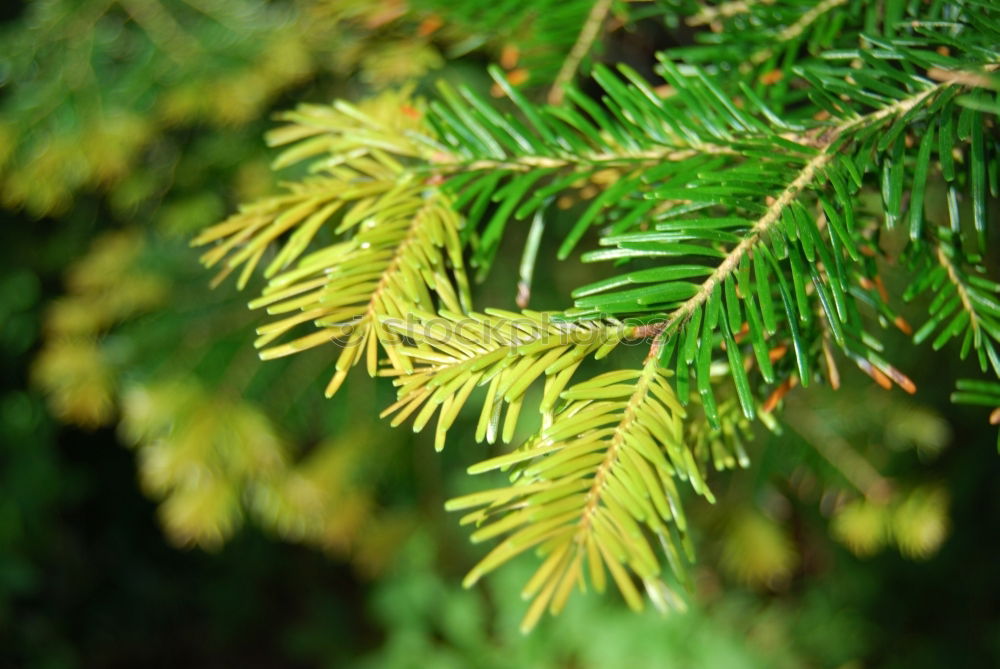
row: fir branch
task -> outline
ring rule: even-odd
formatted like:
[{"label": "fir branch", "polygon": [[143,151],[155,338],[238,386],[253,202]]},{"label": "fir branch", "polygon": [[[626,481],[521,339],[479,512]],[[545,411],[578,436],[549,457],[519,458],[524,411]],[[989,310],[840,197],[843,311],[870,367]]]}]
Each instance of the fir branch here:
[{"label": "fir branch", "polygon": [[733,0],[714,6],[703,6],[698,13],[687,18],[685,22],[692,27],[711,24],[720,19],[729,18],[750,12],[754,6],[772,4],[775,0]]},{"label": "fir branch", "polygon": [[657,371],[656,362],[648,362],[644,365],[642,374],[636,382],[635,389],[626,404],[620,421],[616,426],[602,460],[595,471],[590,487],[586,494],[584,507],[574,537],[574,542],[581,545],[586,539],[588,534],[592,529],[593,518],[599,508],[607,479],[620,457],[620,450],[624,447],[625,437],[630,431],[637,418],[637,409],[647,398],[652,380]]},{"label": "fir branch", "polygon": [[970,327],[973,333],[975,345],[979,346],[981,334],[980,329],[979,316],[972,302],[967,284],[960,276],[960,269],[946,251],[944,245],[939,241],[936,245],[935,256],[940,265],[945,268],[949,280],[957,292],[964,311],[968,314]]},{"label": "fir branch", "polygon": [[[538,407],[545,424],[549,424],[561,393],[582,361],[592,355],[600,359],[610,353],[629,332],[622,324],[594,322],[576,324],[556,321],[551,314],[526,311],[519,314],[496,310],[481,314],[472,312],[463,314],[442,310],[438,316],[413,311],[416,320],[396,318],[382,319],[386,328],[414,344],[400,346],[394,351],[414,363],[412,368],[395,364],[381,374],[394,377],[398,390],[398,401],[382,412],[382,418],[394,414],[392,426],[398,425],[419,410],[414,421],[413,431],[421,431],[439,409],[435,443],[437,450],[443,450],[446,433],[475,387],[488,386],[476,433],[476,440],[494,443],[500,436],[504,442],[511,442],[527,389],[538,379],[544,377],[546,385]],[[509,408],[501,431],[500,420],[504,404]]]},{"label": "fir branch", "polygon": [[[784,45],[798,39],[812,24],[831,11],[847,3],[849,0],[824,0],[805,13],[794,23],[781,31],[774,37],[773,42]],[[754,65],[758,65],[768,60],[775,52],[775,46],[767,46],[752,53],[749,58],[749,62]]]},{"label": "fir branch", "polygon": [[612,6],[614,0],[596,0],[585,22],[577,39],[558,72],[548,93],[548,103],[553,104],[561,104],[565,94],[563,87],[573,79],[581,63],[591,49]]},{"label": "fir branch", "polygon": [[[250,303],[252,307],[267,307],[270,314],[294,314],[258,329],[257,347],[268,346],[260,352],[263,360],[281,357],[333,341],[340,341],[342,348],[334,374],[325,391],[328,398],[338,390],[352,367],[365,356],[369,375],[377,373],[377,342],[395,367],[410,372],[409,359],[397,353],[398,339],[391,334],[382,321],[387,318],[403,318],[409,310],[434,311],[436,298],[446,310],[461,311],[469,307],[468,288],[464,275],[458,232],[458,221],[441,190],[433,190],[428,196],[419,190],[390,192],[353,217],[360,230],[349,240],[318,250],[291,269],[274,277],[260,298]],[[276,339],[306,322],[313,322],[318,330],[278,346],[269,346]]]},{"label": "fir branch", "polygon": [[681,421],[685,414],[661,368],[654,360],[641,369],[611,372],[572,386],[562,394],[569,402],[537,439],[516,452],[487,461],[469,470],[478,473],[500,468],[515,467],[514,483],[507,487],[473,494],[450,501],[446,507],[453,510],[485,507],[466,516],[462,522],[479,524],[473,540],[488,539],[505,533],[507,537],[470,571],[464,582],[468,588],[486,573],[520,553],[539,545],[546,558],[521,593],[533,599],[522,623],[522,630],[530,630],[547,608],[554,615],[562,609],[575,586],[589,580],[598,591],[604,591],[606,568],[630,607],[639,610],[644,605],[628,571],[640,578],[654,603],[661,608],[683,608],[683,603],[661,579],[661,566],[647,540],[646,530],[660,540],[678,577],[684,578],[676,531],[683,535],[686,524],[672,477],[688,479],[696,491],[712,499],[689,449],[684,445]]},{"label": "fir branch", "polygon": [[965,359],[972,350],[976,352],[981,369],[985,372],[990,368],[1000,377],[1000,358],[996,350],[996,343],[1000,341],[1000,301],[996,298],[1000,290],[1000,285],[988,279],[983,268],[975,265],[964,267],[969,261],[956,245],[958,239],[953,231],[939,228],[932,240],[933,250],[921,253],[911,253],[910,268],[916,277],[902,296],[906,302],[920,294],[929,291],[932,297],[928,307],[928,319],[913,335],[913,343],[920,344],[934,335],[931,348],[938,350],[955,337],[961,341],[960,358]]},{"label": "fir branch", "polygon": [[652,167],[661,163],[687,160],[700,155],[737,155],[736,151],[729,147],[707,144],[698,144],[696,148],[663,147],[659,149],[631,151],[623,148],[620,152],[605,151],[582,153],[555,157],[540,155],[517,155],[504,160],[479,159],[466,161],[453,154],[440,152],[431,157],[434,171],[446,175],[468,172],[489,171],[496,170],[523,173],[539,169],[553,169],[591,167],[599,169],[616,167],[637,168]]},{"label": "fir branch", "polygon": [[[773,14],[778,24],[763,34],[780,44],[754,53],[763,35],[742,40],[739,52],[758,64],[785,51],[794,85],[737,85],[723,71],[663,58],[661,72],[674,94],[665,99],[631,69],[594,68],[593,78],[604,90],[600,103],[567,85],[596,38],[612,2],[597,1],[552,91],[566,91],[569,105],[533,105],[494,69],[494,76],[520,114],[506,114],[472,92],[441,87],[441,95],[411,127],[394,126],[400,108],[390,104],[376,121],[351,106],[305,110],[277,135],[289,162],[310,158],[324,178],[345,189],[337,234],[351,235],[290,265],[306,247],[290,240],[271,263],[284,269],[264,300],[295,316],[263,333],[265,338],[310,320],[322,329],[306,341],[320,340],[325,326],[354,331],[338,376],[357,361],[363,346],[372,372],[380,346],[389,357],[380,374],[394,378],[398,400],[384,412],[397,425],[412,416],[415,431],[437,417],[436,448],[477,389],[485,389],[475,440],[512,442],[531,385],[542,382],[542,428],[519,448],[472,467],[470,472],[509,471],[511,484],[453,500],[448,508],[476,509],[462,519],[477,525],[473,541],[505,537],[467,576],[467,585],[520,553],[536,548],[544,560],[523,591],[533,600],[523,624],[529,629],[547,609],[558,613],[577,584],[603,588],[608,571],[632,607],[643,606],[633,579],[642,580],[655,603],[673,599],[649,539],[659,539],[676,576],[684,577],[679,547],[688,548],[675,478],[711,500],[704,471],[748,462],[739,440],[754,417],[774,426],[772,412],[790,388],[822,376],[810,358],[823,355],[832,384],[838,379],[834,345],[880,384],[914,391],[913,383],[885,360],[859,306],[872,305],[882,324],[902,322],[876,292],[873,229],[894,227],[908,207],[909,253],[920,267],[912,292],[933,288],[932,316],[917,336],[940,329],[934,347],[962,334],[963,356],[972,348],[1000,374],[997,286],[981,276],[964,276],[961,238],[957,217],[958,186],[971,190],[976,231],[985,236],[987,191],[995,154],[981,115],[994,104],[981,89],[992,86],[996,59],[991,19],[958,13],[945,34],[923,34],[935,25],[901,20],[912,8],[899,5],[885,36],[848,32],[849,47],[861,42],[876,48],[833,50],[793,67],[800,42],[827,49],[843,17],[859,18],[842,0],[755,11],[750,3],[723,4],[709,20],[750,10],[752,25]],[[462,312],[450,275],[459,281],[462,244],[469,243],[472,265],[487,269],[509,222],[534,217],[527,258],[534,262],[546,214],[576,198],[589,201],[564,236],[556,257],[568,255],[594,225],[603,228],[599,249],[583,254],[583,261],[684,258],[626,272],[576,289],[564,323],[535,312]],[[316,232],[302,221],[330,200],[301,191],[242,225],[237,221],[212,233],[231,264],[256,262],[281,235]],[[935,150],[948,186],[956,243],[934,250],[922,208]],[[625,337],[653,339],[640,369],[620,369],[569,385],[585,358],[601,358]],[[431,239],[417,239],[432,216],[414,202],[439,196],[468,219],[459,239],[455,219]],[[873,172],[880,172],[885,221],[871,222],[855,197]],[[877,489],[878,475],[847,461],[851,481]],[[954,145],[968,142],[969,177],[955,169]],[[364,218],[386,245],[375,249],[356,227]],[[730,379],[736,391],[716,400],[714,387]],[[711,61],[722,47],[704,47],[693,60]],[[625,327],[616,321],[640,315],[639,325]],[[364,271],[344,269],[356,255]],[[880,25],[865,8],[865,25]]]},{"label": "fir branch", "polygon": [[902,116],[925,101],[948,84],[938,84],[863,116],[847,121],[824,132],[818,138],[802,137],[800,144],[818,146],[819,152],[802,167],[795,178],[768,206],[764,214],[754,222],[749,234],[727,254],[713,272],[700,286],[697,293],[672,312],[666,320],[645,326],[636,332],[636,337],[655,336],[648,357],[654,358],[661,347],[663,338],[672,334],[697,309],[704,306],[722,282],[732,275],[744,257],[754,249],[781,219],[783,212],[800,194],[823,175],[823,170],[834,158],[841,139],[857,129],[875,124],[889,118]]},{"label": "fir branch", "polygon": [[656,335],[647,357],[654,358],[658,352],[664,335],[671,333],[691,315],[693,311],[703,306],[723,281],[734,273],[743,257],[752,251],[780,219],[787,206],[796,199],[800,192],[812,184],[822,170],[832,159],[833,155],[824,150],[819,153],[804,166],[794,181],[788,185],[773,203],[768,206],[766,213],[755,222],[749,234],[741,240],[737,246],[730,251],[712,273],[700,286],[697,293],[672,312],[667,320],[646,326],[635,336],[647,336]]}]

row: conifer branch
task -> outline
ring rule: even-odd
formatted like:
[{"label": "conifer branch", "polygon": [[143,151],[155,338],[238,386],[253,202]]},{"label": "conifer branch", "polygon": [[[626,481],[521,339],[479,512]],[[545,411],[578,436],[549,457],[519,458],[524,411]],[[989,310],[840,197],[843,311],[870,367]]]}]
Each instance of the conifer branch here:
[{"label": "conifer branch", "polygon": [[[845,4],[849,0],[824,0],[805,13],[794,23],[786,28],[776,35],[773,41],[783,45],[793,41],[800,37],[813,23],[834,9]],[[758,65],[768,60],[774,53],[775,47],[769,46],[754,52],[749,59],[750,63]]]},{"label": "conifer branch", "polygon": [[945,268],[948,279],[958,293],[963,310],[968,314],[969,322],[977,347],[981,337],[978,311],[973,305],[968,286],[959,275],[960,271],[953,259],[946,253],[943,244],[939,241],[936,245],[935,255],[941,266]]},{"label": "conifer branch", "polygon": [[786,207],[797,198],[801,191],[810,186],[825,166],[832,160],[833,156],[825,150],[819,153],[804,166],[794,181],[788,185],[773,203],[769,205],[765,214],[755,222],[749,234],[741,240],[737,246],[730,251],[707,279],[700,286],[697,293],[670,314],[669,318],[661,323],[646,326],[648,329],[637,332],[637,336],[657,335],[650,349],[649,358],[655,358],[665,333],[671,333],[697,309],[703,306],[722,282],[734,273],[743,257],[752,251],[779,220]]},{"label": "conifer branch", "polygon": [[697,293],[672,312],[666,320],[645,326],[635,332],[636,337],[655,336],[648,358],[655,358],[665,336],[669,336],[697,309],[703,306],[723,281],[735,272],[742,259],[756,247],[779,221],[786,208],[808,187],[823,174],[823,170],[833,159],[840,144],[839,140],[856,129],[878,123],[888,118],[902,116],[925,101],[948,84],[938,84],[871,113],[845,122],[824,132],[816,139],[802,137],[803,144],[818,146],[819,152],[800,169],[796,177],[767,208],[765,212],[753,225],[749,233],[724,258],[712,273],[700,286]]},{"label": "conifer branch", "polygon": [[546,168],[556,169],[583,166],[600,168],[609,167],[650,167],[665,162],[682,161],[701,155],[737,155],[735,151],[729,147],[707,144],[698,144],[696,148],[665,147],[649,150],[631,151],[624,149],[618,153],[607,151],[559,156],[527,155],[515,156],[502,160],[478,159],[471,161],[464,161],[456,156],[438,153],[432,157],[432,165],[435,172],[448,175],[464,172],[498,170],[523,173]]},{"label": "conifer branch", "polygon": [[452,510],[486,507],[467,515],[463,521],[480,525],[473,540],[482,540],[506,533],[506,538],[467,574],[465,585],[470,586],[486,573],[518,554],[539,545],[546,558],[522,593],[533,600],[521,625],[524,631],[532,628],[546,609],[557,614],[564,606],[574,587],[588,576],[597,591],[604,591],[606,568],[631,608],[642,609],[642,599],[632,582],[631,572],[640,578],[656,606],[666,609],[684,606],[661,579],[661,566],[645,536],[647,531],[658,538],[679,578],[683,574],[675,531],[683,535],[686,525],[673,477],[689,480],[696,491],[712,499],[684,439],[681,423],[685,413],[659,365],[653,360],[641,369],[611,372],[577,384],[561,394],[568,402],[538,437],[517,451],[474,466],[475,473],[514,467],[517,473],[509,487],[472,494],[447,503]]},{"label": "conifer branch", "polygon": [[[285,353],[330,336],[324,328],[349,337],[333,384],[365,353],[372,373],[380,350],[388,357],[379,371],[396,385],[397,399],[382,415],[422,431],[434,417],[437,449],[475,392],[484,389],[474,440],[511,443],[519,433],[519,417],[534,384],[541,385],[541,429],[517,448],[472,467],[470,473],[505,470],[510,484],[451,501],[448,508],[471,510],[461,522],[475,525],[473,541],[504,538],[467,576],[467,585],[520,553],[537,549],[543,561],[524,590],[531,603],[523,626],[563,607],[574,588],[588,582],[603,590],[608,572],[631,607],[643,606],[635,581],[641,581],[656,604],[674,603],[650,539],[658,539],[675,575],[683,579],[682,551],[689,553],[676,479],[710,500],[705,471],[748,463],[741,441],[755,417],[774,426],[772,413],[790,388],[824,376],[813,357],[824,356],[831,382],[837,384],[836,349],[882,384],[914,392],[914,384],[881,356],[880,343],[866,330],[871,306],[882,324],[904,324],[875,289],[877,245],[869,233],[907,218],[910,244],[903,253],[920,275],[910,291],[935,290],[930,319],[914,338],[928,337],[939,326],[935,349],[955,336],[1000,374],[994,343],[1000,334],[999,286],[965,269],[957,202],[960,187],[970,191],[976,232],[985,239],[987,197],[996,149],[985,115],[996,103],[982,89],[995,86],[995,23],[958,6],[947,24],[894,21],[887,35],[861,33],[882,25],[871,9],[836,0],[758,11],[751,2],[726,3],[687,20],[713,22],[750,11],[749,25],[772,17],[778,24],[763,32],[782,46],[782,75],[795,83],[748,85],[728,78],[737,68],[700,68],[697,63],[725,57],[723,40],[671,50],[658,69],[674,94],[664,97],[635,71],[595,66],[592,79],[604,90],[598,100],[568,85],[599,34],[613,2],[597,0],[549,93],[558,106],[531,103],[496,68],[491,73],[516,109],[504,111],[470,91],[440,86],[441,97],[420,109],[393,99],[375,117],[348,105],[300,109],[274,137],[288,163],[310,158],[319,173],[284,199],[244,213],[201,239],[218,243],[207,260],[250,267],[273,245],[281,248],[265,273],[273,277],[261,304],[292,316],[262,329],[264,341],[310,321],[321,330],[274,350]],[[574,304],[557,319],[535,312],[471,311],[459,296],[463,248],[484,277],[510,223],[533,219],[525,256],[533,263],[543,235],[564,234],[555,257],[564,259],[598,227],[600,248],[583,252],[582,261],[649,262],[572,290]],[[925,192],[936,155],[949,190],[954,241],[946,248],[924,219]],[[652,339],[641,368],[614,371],[573,382],[586,358],[602,358],[625,338]],[[855,204],[878,172],[884,222]],[[337,220],[338,243],[300,257],[326,219]],[[759,36],[732,39],[754,64],[775,56],[778,46],[754,52]],[[868,488],[879,476],[849,461],[851,480]],[[830,36],[845,18],[858,21],[844,39]],[[563,210],[576,220],[543,227]],[[909,3],[897,18],[915,13],[918,3]],[[734,387],[715,399],[721,380]],[[429,204],[436,197],[451,219]],[[862,43],[875,49],[831,48]]]},{"label": "conifer branch", "polygon": [[585,498],[585,505],[573,540],[579,545],[583,545],[592,527],[593,517],[599,508],[606,480],[620,457],[620,451],[623,447],[625,437],[629,432],[637,418],[636,414],[638,406],[645,401],[650,389],[651,380],[657,370],[657,361],[647,361],[643,367],[642,374],[636,382],[635,389],[626,404],[620,421],[615,427],[603,459],[596,469]]},{"label": "conifer branch", "polygon": [[686,23],[693,27],[710,24],[720,19],[729,18],[750,12],[755,5],[764,4],[772,4],[775,0],[734,0],[714,6],[704,6],[695,14],[686,19]]},{"label": "conifer branch", "polygon": [[578,37],[555,78],[548,94],[548,103],[553,104],[560,104],[565,94],[563,87],[573,79],[581,63],[591,49],[612,6],[614,0],[596,0],[584,24]]},{"label": "conifer branch", "polygon": [[262,296],[250,306],[267,307],[270,314],[295,314],[258,329],[257,347],[264,347],[302,323],[313,322],[318,330],[283,344],[262,349],[261,359],[278,358],[336,340],[343,346],[334,375],[326,389],[327,396],[333,396],[351,369],[365,356],[369,375],[377,373],[377,341],[393,365],[404,371],[412,370],[408,359],[397,352],[398,339],[390,334],[382,321],[387,318],[404,318],[409,310],[434,311],[438,299],[443,307],[460,313],[470,305],[457,233],[458,223],[441,190],[433,190],[428,196],[417,190],[398,189],[383,196],[384,203],[371,205],[353,217],[359,230],[350,240],[319,250],[303,259],[296,267],[274,277]]},{"label": "conifer branch", "polygon": [[[413,362],[414,367],[395,365],[382,371],[382,375],[395,377],[398,393],[397,401],[382,412],[382,418],[394,414],[392,425],[398,425],[419,410],[414,421],[413,431],[420,431],[440,408],[440,414],[436,432],[436,449],[443,450],[446,432],[475,388],[488,385],[487,397],[483,404],[475,440],[494,443],[500,436],[505,443],[511,441],[526,392],[537,379],[545,378],[545,387],[539,406],[545,424],[550,422],[561,393],[582,361],[592,355],[601,358],[611,352],[629,332],[622,324],[594,322],[574,324],[554,320],[551,314],[525,311],[519,314],[496,310],[481,314],[471,312],[464,315],[443,309],[438,316],[415,311],[416,320],[399,318],[383,319],[383,324],[396,335],[413,343],[396,347],[395,352]],[[509,408],[501,432],[500,415],[505,403]]]}]

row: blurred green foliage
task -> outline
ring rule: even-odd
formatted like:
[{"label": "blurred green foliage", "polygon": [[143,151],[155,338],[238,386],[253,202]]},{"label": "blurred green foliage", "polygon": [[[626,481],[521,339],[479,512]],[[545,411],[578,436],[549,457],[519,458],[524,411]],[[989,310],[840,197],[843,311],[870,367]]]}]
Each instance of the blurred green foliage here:
[{"label": "blurred green foliage", "polygon": [[[270,114],[297,100],[361,95],[433,71],[452,78],[469,76],[459,56],[545,71],[568,46],[564,30],[532,32],[531,3],[504,3],[522,13],[501,32],[474,12],[448,13],[449,3],[230,0],[166,1],[45,0],[16,6],[0,29],[0,374],[0,666],[63,667],[199,666],[458,667],[891,667],[990,666],[1000,662],[999,501],[991,491],[1000,474],[990,432],[947,405],[946,383],[934,369],[914,375],[924,392],[915,406],[849,375],[840,394],[792,395],[785,435],[757,434],[750,471],[718,477],[718,505],[695,505],[691,512],[703,563],[694,576],[692,611],[681,616],[633,615],[616,599],[589,596],[526,639],[517,629],[524,605],[514,596],[531,568],[525,560],[468,591],[458,585],[477,555],[440,508],[444,498],[469,490],[463,469],[480,457],[460,449],[436,458],[428,441],[378,424],[373,407],[387,405],[387,391],[359,379],[333,404],[319,394],[328,361],[322,353],[262,365],[250,354],[253,322],[240,295],[224,286],[209,295],[187,236],[234,205],[275,188],[262,138]],[[566,290],[556,282],[535,287],[540,303]],[[585,16],[587,3],[569,3],[556,18]],[[500,252],[500,267],[519,262],[513,246]]]}]

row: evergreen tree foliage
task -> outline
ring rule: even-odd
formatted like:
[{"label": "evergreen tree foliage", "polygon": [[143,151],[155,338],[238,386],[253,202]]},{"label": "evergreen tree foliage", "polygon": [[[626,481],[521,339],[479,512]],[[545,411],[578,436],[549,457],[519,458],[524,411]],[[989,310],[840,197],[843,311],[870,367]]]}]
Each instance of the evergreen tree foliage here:
[{"label": "evergreen tree foliage", "polygon": [[[337,428],[356,407],[333,412],[298,389],[310,387],[320,363],[305,356],[285,364],[256,367],[246,357],[252,348],[251,325],[240,298],[224,287],[209,298],[184,243],[188,234],[220,214],[232,199],[252,199],[274,188],[264,152],[258,145],[267,110],[279,95],[304,87],[353,95],[420,77],[442,65],[444,53],[505,53],[504,63],[537,66],[561,62],[560,47],[536,26],[537,7],[528,2],[509,8],[504,31],[495,30],[497,18],[475,24],[473,15],[447,13],[449,2],[403,7],[399,4],[321,0],[268,4],[254,0],[149,2],[42,2],[29,4],[22,17],[6,26],[2,49],[5,95],[0,104],[0,185],[5,205],[59,221],[67,230],[85,228],[76,259],[65,274],[65,293],[47,308],[43,345],[34,362],[32,380],[47,392],[50,409],[62,421],[89,429],[116,424],[122,441],[135,448],[141,485],[158,502],[165,533],[174,544],[216,549],[249,520],[288,540],[305,542],[352,561],[363,575],[378,573],[414,524],[413,512],[386,503],[383,481],[393,474],[389,449],[383,462],[372,459],[357,443],[380,437],[362,425],[345,434]],[[374,317],[356,336],[385,331]],[[93,234],[95,215],[110,232]],[[374,241],[386,248],[399,240]],[[94,200],[101,214],[87,211]]]},{"label": "evergreen tree foliage", "polygon": [[[761,588],[788,580],[802,561],[777,513],[748,483],[721,490],[711,473],[742,468],[746,482],[778,471],[796,491],[813,475],[840,493],[822,496],[833,536],[862,557],[890,546],[915,559],[934,553],[948,531],[948,494],[934,484],[894,483],[879,473],[878,442],[932,456],[948,440],[937,417],[920,414],[897,396],[855,408],[824,394],[827,412],[795,406],[794,386],[838,386],[854,365],[881,387],[917,391],[892,347],[901,335],[976,363],[983,376],[958,383],[953,401],[1000,408],[1000,305],[992,242],[998,186],[1000,14],[987,0],[797,0],[735,2],[571,0],[448,1],[53,0],[36,3],[3,35],[0,113],[0,199],[35,216],[64,216],[95,191],[126,228],[97,239],[68,272],[66,295],[50,307],[34,375],[60,419],[87,427],[113,424],[136,450],[142,488],[158,501],[166,533],[178,544],[217,548],[248,518],[283,537],[351,557],[363,572],[376,572],[415,523],[414,514],[384,504],[387,478],[410,459],[382,446],[405,441],[342,426],[363,411],[433,434],[438,451],[484,441],[493,449],[448,508],[461,512],[474,542],[498,542],[467,575],[467,585],[526,552],[538,556],[522,592],[529,602],[523,628],[565,608],[572,591],[618,589],[630,607],[683,608],[699,523],[719,541],[708,552],[733,579]],[[286,180],[276,191],[254,143],[268,109],[290,97],[338,100],[284,111],[266,139]],[[638,25],[654,24],[663,38],[654,72],[615,49]],[[194,239],[218,286],[210,297],[180,240],[201,226]],[[491,83],[457,86],[445,63],[463,58],[464,75],[489,58]],[[783,438],[779,452],[749,449],[757,420]],[[563,303],[539,306],[539,284],[568,284]],[[219,224],[203,227],[233,199],[249,202]],[[522,257],[515,277],[504,260],[511,248]],[[910,326],[908,301],[928,307]],[[716,511],[686,498],[689,488]]]},{"label": "evergreen tree foliage", "polygon": [[[5,204],[57,220],[67,239],[81,226],[90,236],[95,217],[112,230],[77,240],[76,258],[65,274],[66,292],[46,309],[43,344],[33,364],[32,378],[48,395],[50,409],[60,420],[89,429],[116,424],[122,441],[136,449],[141,487],[158,501],[166,535],[174,544],[217,549],[249,518],[288,540],[305,542],[342,557],[355,557],[361,573],[375,573],[413,524],[411,514],[387,508],[376,497],[385,469],[360,456],[351,438],[333,439],[330,424],[316,419],[318,403],[290,401],[290,388],[311,383],[310,362],[272,368],[284,381],[275,384],[268,368],[255,368],[238,353],[251,347],[250,323],[240,298],[224,289],[207,299],[186,243],[189,232],[219,216],[232,199],[259,197],[273,187],[265,153],[257,147],[265,112],[279,94],[308,80],[325,90],[347,90],[348,81],[398,82],[424,73],[442,61],[429,35],[419,35],[420,16],[378,16],[380,9],[368,3],[314,2],[268,4],[249,0],[223,2],[91,3],[64,2],[33,3],[19,20],[5,26],[2,54],[8,87],[1,104],[0,126],[11,131],[0,175]],[[119,133],[131,127],[127,119],[140,120],[146,130],[133,144],[95,131],[102,124]],[[65,80],[89,65],[93,75],[71,85]],[[145,24],[131,12],[154,12],[160,23]],[[164,17],[173,38],[158,41]],[[64,48],[69,33],[81,37],[72,50]],[[100,214],[88,211],[96,193]]]},{"label": "evergreen tree foliage", "polygon": [[[837,386],[841,361],[856,365],[882,386],[917,390],[880,341],[880,328],[912,329],[897,311],[900,301],[930,292],[930,312],[911,336],[940,348],[952,340],[990,376],[1000,376],[997,286],[985,270],[990,198],[997,195],[1000,14],[990,2],[824,2],[730,3],[701,7],[684,20],[710,26],[695,45],[661,52],[655,84],[625,65],[592,68],[596,97],[556,77],[555,105],[532,102],[496,67],[491,73],[510,104],[497,105],[469,89],[442,84],[429,102],[387,94],[365,105],[302,106],[269,139],[284,148],[277,165],[307,161],[310,175],[202,233],[205,264],[241,271],[241,284],[262,259],[269,284],[252,304],[280,317],[257,331],[265,359],[337,340],[342,350],[328,394],[336,391],[350,367],[366,356],[368,373],[393,377],[399,400],[384,412],[421,430],[437,412],[438,448],[459,411],[472,401],[481,406],[477,440],[512,442],[526,400],[541,413],[541,428],[518,447],[471,469],[506,471],[510,483],[451,501],[449,508],[468,509],[473,541],[501,540],[469,575],[468,584],[522,552],[535,550],[542,562],[522,593],[532,601],[523,625],[530,629],[544,611],[559,612],[575,588],[604,590],[609,575],[631,607],[642,608],[637,581],[660,608],[679,606],[671,581],[683,582],[691,551],[677,483],[711,499],[709,468],[742,464],[723,397],[747,419],[771,424],[788,388],[824,380]],[[576,254],[602,277],[572,291],[573,305],[557,312],[470,311],[465,264],[482,280],[505,281],[489,271],[505,235],[524,240],[526,276],[535,262],[559,270],[537,254],[541,237],[557,239],[559,261]],[[645,340],[643,361],[579,380],[576,372],[586,358],[603,358],[624,341]],[[904,296],[886,295],[880,273],[892,261],[905,262],[912,280]],[[955,399],[996,404],[994,387],[969,381]],[[693,447],[704,434],[724,435],[721,455]],[[570,225],[546,225],[559,205],[573,209]],[[611,3],[597,1],[588,17],[603,25]],[[861,508],[840,520],[840,533],[864,521]],[[539,400],[526,392],[536,381],[545,385]],[[275,346],[276,338],[295,329],[295,337]],[[603,27],[584,24],[581,39]],[[523,276],[521,304],[531,289]]]}]

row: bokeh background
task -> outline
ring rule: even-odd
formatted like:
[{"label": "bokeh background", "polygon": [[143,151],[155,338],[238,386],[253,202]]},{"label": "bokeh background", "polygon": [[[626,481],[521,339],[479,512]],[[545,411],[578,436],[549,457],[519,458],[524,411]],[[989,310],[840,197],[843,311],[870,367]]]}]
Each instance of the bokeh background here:
[{"label": "bokeh background", "polygon": [[[0,667],[167,667],[174,666],[457,668],[1000,667],[1000,456],[984,411],[948,405],[948,393],[964,369],[898,339],[893,358],[920,386],[912,399],[846,372],[842,390],[792,391],[779,435],[759,429],[747,444],[750,469],[713,477],[718,504],[690,503],[698,554],[689,614],[631,614],[615,595],[576,597],[567,611],[525,638],[516,629],[524,608],[518,593],[531,561],[517,562],[469,591],[460,578],[482,553],[443,509],[444,499],[484,486],[463,473],[483,452],[457,443],[440,456],[426,439],[377,421],[393,390],[358,374],[332,402],[321,393],[334,354],[323,349],[283,362],[260,363],[251,345],[258,320],[230,282],[213,289],[188,242],[196,231],[277,185],[263,137],[275,112],[305,102],[357,99],[407,87],[432,95],[434,79],[447,78],[490,93],[484,65],[498,61],[524,87],[551,77],[589,10],[586,2],[398,0],[6,0],[0,11]],[[690,40],[684,28],[658,16],[611,28],[598,56],[647,69],[654,49]],[[569,262],[535,287],[532,305],[558,309],[586,270]],[[480,303],[512,309],[516,287],[498,280],[477,290]],[[516,276],[519,243],[502,249],[494,277]]]}]

